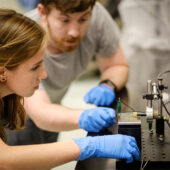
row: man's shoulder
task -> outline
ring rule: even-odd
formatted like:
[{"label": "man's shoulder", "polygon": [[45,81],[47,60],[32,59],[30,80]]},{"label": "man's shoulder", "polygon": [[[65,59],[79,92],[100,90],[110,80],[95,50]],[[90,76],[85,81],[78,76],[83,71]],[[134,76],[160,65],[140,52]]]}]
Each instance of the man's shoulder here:
[{"label": "man's shoulder", "polygon": [[94,6],[93,10],[101,10],[106,8],[100,3],[100,2],[96,2]]},{"label": "man's shoulder", "polygon": [[97,29],[98,26],[99,30],[101,29],[99,28],[103,28],[103,24],[107,22],[108,23],[112,23],[113,21],[113,20],[108,12],[102,4],[98,2],[97,1],[92,11],[92,14],[90,24],[90,29]]},{"label": "man's shoulder", "polygon": [[[98,2],[96,2],[96,4],[94,6],[92,11],[92,16],[96,16],[98,20],[99,19],[98,17],[99,17],[99,14],[101,18],[104,12],[104,16],[107,13],[108,13],[107,10],[105,8],[101,3]],[[97,15],[97,16],[96,16]]]},{"label": "man's shoulder", "polygon": [[92,11],[92,15],[90,21],[90,23],[88,29],[87,36],[91,36],[90,37],[95,39],[99,36],[100,38],[101,32],[102,32],[106,29],[107,29],[105,25],[109,26],[107,27],[111,27],[113,26],[112,23],[113,25],[113,20],[110,15],[102,4],[98,2],[97,1]]}]

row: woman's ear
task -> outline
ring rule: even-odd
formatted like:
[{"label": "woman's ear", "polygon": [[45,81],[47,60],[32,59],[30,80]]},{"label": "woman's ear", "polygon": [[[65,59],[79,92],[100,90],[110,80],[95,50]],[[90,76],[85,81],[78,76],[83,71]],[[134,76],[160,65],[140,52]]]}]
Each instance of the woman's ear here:
[{"label": "woman's ear", "polygon": [[6,73],[6,68],[4,66],[0,66],[0,82],[2,83],[6,82],[7,78]]}]

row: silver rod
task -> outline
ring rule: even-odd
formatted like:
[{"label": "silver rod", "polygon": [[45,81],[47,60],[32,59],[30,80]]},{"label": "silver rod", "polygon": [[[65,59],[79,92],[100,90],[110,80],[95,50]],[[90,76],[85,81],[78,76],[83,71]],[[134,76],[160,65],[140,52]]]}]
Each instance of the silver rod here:
[{"label": "silver rod", "polygon": [[[148,80],[147,83],[147,94],[152,94],[152,80]],[[151,108],[152,106],[152,100],[147,100],[147,106]]]}]

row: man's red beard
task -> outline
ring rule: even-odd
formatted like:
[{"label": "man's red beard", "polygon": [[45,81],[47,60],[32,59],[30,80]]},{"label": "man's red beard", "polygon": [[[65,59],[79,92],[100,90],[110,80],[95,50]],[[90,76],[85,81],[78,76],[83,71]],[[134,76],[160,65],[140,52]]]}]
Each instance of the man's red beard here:
[{"label": "man's red beard", "polygon": [[[80,44],[81,40],[81,38],[79,37],[73,38],[75,37],[68,37],[64,38],[58,41],[55,41],[57,46],[58,46],[58,50],[59,49],[63,52],[70,52],[76,49],[79,44]],[[76,45],[66,45],[65,43],[69,42],[67,43],[71,42],[69,43],[73,43]]]},{"label": "man's red beard", "polygon": [[[56,45],[56,48],[62,52],[70,52],[74,50],[75,50],[80,43],[82,39],[83,38],[78,37],[74,38],[76,37],[67,37],[59,39],[55,39],[51,30],[49,23],[48,24],[48,32],[50,37]],[[75,45],[67,45],[63,44],[66,42],[75,42]]]}]

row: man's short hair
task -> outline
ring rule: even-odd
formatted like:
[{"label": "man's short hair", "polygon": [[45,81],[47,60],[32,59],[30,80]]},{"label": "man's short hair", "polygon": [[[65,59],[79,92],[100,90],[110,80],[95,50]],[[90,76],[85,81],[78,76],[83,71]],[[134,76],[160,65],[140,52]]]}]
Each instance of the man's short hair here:
[{"label": "man's short hair", "polygon": [[55,8],[54,7],[64,13],[69,13],[80,12],[84,11],[90,7],[94,8],[93,7],[96,1],[97,0],[40,0],[40,2],[44,7],[46,11],[47,14],[49,14],[51,10],[51,8]]}]

